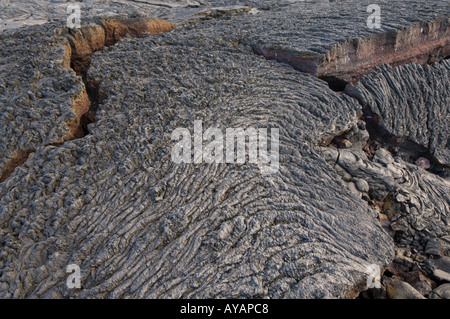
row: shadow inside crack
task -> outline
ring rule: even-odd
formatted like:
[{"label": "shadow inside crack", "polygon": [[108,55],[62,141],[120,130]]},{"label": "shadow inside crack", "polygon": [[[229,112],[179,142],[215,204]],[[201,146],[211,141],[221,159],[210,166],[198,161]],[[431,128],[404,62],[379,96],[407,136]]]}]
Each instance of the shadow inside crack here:
[{"label": "shadow inside crack", "polygon": [[288,64],[296,70],[314,75],[329,82],[333,82],[331,89],[341,91],[343,84],[335,79],[340,79],[353,84],[359,81],[361,77],[369,73],[373,67],[388,64],[393,67],[410,63],[424,64],[437,62],[443,59],[447,59],[450,53],[450,44],[449,40],[450,29],[446,18],[437,18],[434,20],[415,24],[397,31],[382,32],[360,39],[349,39],[343,42],[335,44],[325,55],[315,54],[304,54],[293,50],[253,45],[252,49],[254,53],[276,61]]}]

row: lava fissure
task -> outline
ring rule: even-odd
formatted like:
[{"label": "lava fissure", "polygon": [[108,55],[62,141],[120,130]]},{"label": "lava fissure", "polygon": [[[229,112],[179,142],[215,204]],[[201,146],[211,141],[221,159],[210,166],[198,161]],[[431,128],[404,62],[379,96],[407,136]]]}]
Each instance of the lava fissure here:
[{"label": "lava fissure", "polygon": [[17,152],[15,156],[12,158],[4,169],[2,174],[0,177],[0,183],[1,183],[7,179],[14,171],[16,167],[23,165],[27,160],[30,154],[34,152],[36,150],[24,150],[26,151],[21,151]]},{"label": "lava fissure", "polygon": [[412,63],[424,64],[445,59],[450,55],[450,25],[446,19],[438,18],[428,22],[422,22],[400,30],[376,34],[359,40],[350,39],[342,43],[337,44],[324,55],[305,54],[278,48],[268,48],[256,46],[252,47],[253,52],[266,58],[289,64],[296,70],[314,75],[320,78],[337,78],[354,84],[363,76],[369,73],[372,68],[384,64],[388,64],[394,67],[405,64]]},{"label": "lava fissure", "polygon": [[82,80],[85,86],[90,105],[87,111],[79,115],[79,122],[78,137],[82,137],[89,134],[88,124],[95,122],[95,117],[98,107],[106,98],[105,94],[100,91],[99,83],[88,80],[87,74],[90,66],[92,53],[103,50],[104,47],[108,47],[114,45],[122,38],[127,36],[139,38],[171,31],[174,29],[174,25],[166,21],[153,18],[115,18],[113,19],[103,19],[97,24],[89,26],[73,32],[70,29],[70,33],[67,37],[71,47],[70,66]]}]

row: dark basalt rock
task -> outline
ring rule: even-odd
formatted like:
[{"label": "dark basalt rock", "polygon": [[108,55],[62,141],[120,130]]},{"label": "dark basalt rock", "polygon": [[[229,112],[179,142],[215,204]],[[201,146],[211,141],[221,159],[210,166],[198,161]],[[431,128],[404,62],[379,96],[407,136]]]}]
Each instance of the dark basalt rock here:
[{"label": "dark basalt rock", "polygon": [[[178,28],[169,33],[141,39],[122,39],[115,45],[93,54],[84,81],[95,84],[102,94],[93,122],[88,125],[89,134],[77,139],[64,139],[67,129],[57,135],[59,143],[39,142],[25,148],[14,146],[24,130],[11,115],[4,124],[21,128],[1,137],[4,150],[33,150],[28,159],[0,184],[0,295],[5,298],[239,298],[352,298],[366,288],[368,265],[375,264],[384,269],[394,258],[394,241],[377,220],[379,213],[368,204],[368,197],[381,202],[395,195],[394,209],[390,212],[397,225],[396,235],[406,241],[431,234],[426,230],[432,226],[437,237],[448,235],[448,181],[417,167],[392,158],[382,147],[371,160],[359,149],[368,137],[360,120],[363,108],[356,99],[333,91],[315,75],[301,73],[288,66],[254,54],[256,47],[279,45],[296,54],[300,47],[321,60],[338,42],[382,32],[352,31],[344,15],[332,15],[336,3],[320,1],[309,3],[284,1],[248,14],[243,12]],[[172,132],[177,128],[193,129],[194,120],[201,120],[204,128],[280,128],[279,170],[272,174],[263,174],[258,165],[249,163],[177,164],[171,160]],[[15,89],[2,78],[1,87],[8,97],[30,91],[29,97],[36,95],[36,88],[13,70],[11,51],[21,52],[24,61],[39,61],[29,70],[41,72],[43,58],[52,65],[51,70],[74,82],[67,90],[83,93],[84,83],[67,64],[68,44],[66,30],[47,25],[34,28],[36,44],[20,41],[33,31],[25,28],[0,34],[4,44],[0,69],[10,73],[9,83],[25,83],[25,88]],[[396,22],[386,26],[391,30],[438,18],[437,9],[416,1],[407,1],[401,12],[386,16]],[[50,105],[66,106],[62,115],[55,113],[48,119],[40,114],[33,124],[47,137],[47,120],[67,128],[67,119],[78,118],[73,109],[73,96],[54,89],[59,100],[49,100]],[[70,289],[66,284],[68,264],[79,264],[81,272],[81,289]],[[327,147],[335,137],[354,130],[354,140],[340,139],[345,149]],[[325,31],[313,24],[321,14],[325,25],[337,22]],[[448,96],[448,85],[417,92],[427,94],[443,89]],[[7,115],[13,114],[6,98],[0,104]],[[343,12],[351,13],[353,2],[341,2]],[[421,12],[418,18],[412,18],[416,9]],[[310,19],[298,24],[309,13]],[[437,8],[447,8],[437,1]],[[416,230],[411,239],[409,229]]]}]

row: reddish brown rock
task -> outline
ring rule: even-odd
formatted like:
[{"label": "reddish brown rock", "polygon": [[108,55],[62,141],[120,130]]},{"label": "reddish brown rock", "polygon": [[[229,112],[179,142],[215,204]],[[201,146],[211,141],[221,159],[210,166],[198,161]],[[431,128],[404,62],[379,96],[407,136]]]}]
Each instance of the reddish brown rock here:
[{"label": "reddish brown rock", "polygon": [[429,278],[422,274],[423,273],[419,270],[415,270],[404,274],[404,275],[403,279],[423,295],[425,296],[427,295],[437,286],[435,282]]},{"label": "reddish brown rock", "polygon": [[91,103],[85,88],[81,93],[73,102],[73,110],[76,115],[74,119],[67,124],[69,129],[69,133],[64,137],[62,142],[72,139],[82,137],[83,133],[82,129],[80,125],[82,116],[89,111]]}]

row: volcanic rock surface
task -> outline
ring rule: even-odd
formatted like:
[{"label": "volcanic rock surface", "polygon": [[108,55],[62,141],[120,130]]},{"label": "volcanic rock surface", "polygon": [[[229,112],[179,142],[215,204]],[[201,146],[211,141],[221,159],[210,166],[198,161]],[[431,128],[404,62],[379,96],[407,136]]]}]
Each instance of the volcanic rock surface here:
[{"label": "volcanic rock surface", "polygon": [[450,125],[450,64],[447,59],[439,63],[434,63],[428,67],[417,64],[409,64],[393,68],[389,66],[378,67],[356,85],[356,96],[365,106],[369,108],[372,114],[380,124],[382,130],[391,135],[391,139],[395,138],[399,140],[398,145],[408,141],[416,144],[418,149],[422,148],[424,152],[428,151],[438,163],[450,167],[450,141],[448,133]]},{"label": "volcanic rock surface", "polygon": [[[1,168],[0,201],[0,295],[5,298],[353,298],[365,288],[369,264],[386,268],[394,258],[394,242],[423,252],[429,239],[439,240],[449,235],[448,219],[450,203],[448,178],[418,167],[378,146],[373,155],[362,150],[373,140],[361,119],[370,112],[377,114],[378,126],[398,137],[404,137],[426,149],[438,165],[447,165],[448,152],[448,61],[425,66],[410,64],[395,68],[384,66],[371,70],[373,66],[390,62],[394,65],[445,57],[448,43],[448,3],[436,0],[433,6],[417,1],[395,2],[399,9],[383,15],[383,30],[368,30],[365,24],[367,14],[365,1],[281,1],[258,5],[252,2],[227,2],[233,9],[216,9],[225,4],[214,0],[208,5],[187,1],[189,8],[166,8],[165,15],[185,21],[174,28],[168,21],[166,33],[141,38],[142,15],[135,29],[131,20],[92,18],[79,31],[68,30],[59,22],[2,31],[0,51]],[[201,120],[204,128],[279,128],[279,169],[271,174],[264,174],[259,165],[250,163],[174,163],[171,158],[173,130],[186,127],[193,134],[194,120]],[[350,62],[334,64],[333,72],[322,71],[332,64],[331,53],[355,40],[366,43],[364,54],[352,56]],[[402,36],[399,55],[380,56],[371,46],[382,38],[389,42]],[[432,26],[420,53],[398,59],[417,40],[417,26]],[[356,85],[347,87],[352,96],[331,91],[329,84],[317,77],[330,76]],[[66,284],[68,264],[80,265],[82,288],[70,289]],[[311,62],[309,70],[296,67],[291,58],[306,55]],[[95,103],[95,120],[81,128],[83,115],[91,112]],[[400,114],[407,104],[412,114],[390,122],[389,114]],[[109,31],[104,21],[122,21],[116,29],[124,33]],[[392,224],[388,230],[378,221],[386,214]],[[275,61],[264,50],[287,55]],[[205,15],[188,10],[209,9]],[[119,35],[108,42],[108,34]],[[336,143],[336,139],[345,137],[345,142]]]}]

